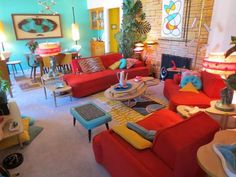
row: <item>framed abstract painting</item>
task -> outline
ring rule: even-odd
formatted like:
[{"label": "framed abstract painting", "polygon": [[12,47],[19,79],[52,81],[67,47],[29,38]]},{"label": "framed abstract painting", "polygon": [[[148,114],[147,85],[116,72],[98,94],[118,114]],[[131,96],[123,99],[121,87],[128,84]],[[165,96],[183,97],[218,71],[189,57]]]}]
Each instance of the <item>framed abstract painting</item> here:
[{"label": "framed abstract painting", "polygon": [[18,40],[32,39],[49,38],[59,38],[63,37],[62,35],[61,24],[61,20],[60,15],[56,14],[57,15],[43,14],[12,14],[12,19],[14,27],[16,38]]},{"label": "framed abstract painting", "polygon": [[173,39],[181,38],[182,36],[183,17],[184,1],[185,0],[163,0],[162,9],[162,27],[161,36],[165,38],[175,38]]}]

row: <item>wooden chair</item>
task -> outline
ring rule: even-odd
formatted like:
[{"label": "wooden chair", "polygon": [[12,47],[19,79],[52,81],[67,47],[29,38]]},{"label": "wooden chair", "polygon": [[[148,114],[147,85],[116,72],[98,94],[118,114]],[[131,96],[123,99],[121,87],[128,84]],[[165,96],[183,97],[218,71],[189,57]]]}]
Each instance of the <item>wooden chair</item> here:
[{"label": "wooden chair", "polygon": [[62,68],[64,73],[71,73],[72,69],[71,66],[72,58],[72,54],[66,54],[63,59],[59,62],[59,66]]}]

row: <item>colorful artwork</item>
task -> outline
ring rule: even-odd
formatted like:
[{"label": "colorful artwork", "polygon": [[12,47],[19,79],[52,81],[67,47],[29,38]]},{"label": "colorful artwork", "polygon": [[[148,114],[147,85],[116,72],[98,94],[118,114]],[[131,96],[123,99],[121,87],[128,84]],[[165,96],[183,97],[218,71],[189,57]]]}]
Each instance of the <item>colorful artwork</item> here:
[{"label": "colorful artwork", "polygon": [[60,15],[55,15],[29,14],[12,14],[12,18],[15,32],[17,40],[26,39],[48,38],[57,38],[62,37],[61,24],[60,19]]},{"label": "colorful artwork", "polygon": [[182,21],[184,4],[184,0],[163,0],[162,15],[162,28],[161,35],[162,37],[181,38],[182,30]]}]

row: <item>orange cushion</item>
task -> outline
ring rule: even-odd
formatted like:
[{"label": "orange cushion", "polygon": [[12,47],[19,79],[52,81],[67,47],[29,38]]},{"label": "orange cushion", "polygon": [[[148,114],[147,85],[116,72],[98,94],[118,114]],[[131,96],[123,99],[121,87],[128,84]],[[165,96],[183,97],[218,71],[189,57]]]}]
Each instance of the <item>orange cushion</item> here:
[{"label": "orange cushion", "polygon": [[190,81],[189,83],[184,86],[184,87],[179,90],[180,91],[190,92],[199,93],[198,91]]}]

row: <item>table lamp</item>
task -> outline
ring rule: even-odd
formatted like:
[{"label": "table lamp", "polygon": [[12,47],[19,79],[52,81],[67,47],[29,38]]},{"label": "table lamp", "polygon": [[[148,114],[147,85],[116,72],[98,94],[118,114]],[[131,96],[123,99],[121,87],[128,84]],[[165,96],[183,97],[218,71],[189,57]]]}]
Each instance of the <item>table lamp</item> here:
[{"label": "table lamp", "polygon": [[50,62],[50,69],[48,75],[50,77],[54,77],[58,75],[59,74],[57,70],[56,69],[56,60],[55,56],[59,54],[61,52],[61,48],[59,44],[60,43],[55,43],[51,42],[49,43],[41,43],[39,44],[37,49],[36,50],[36,54],[40,55],[42,57],[50,57],[51,61]]},{"label": "table lamp", "polygon": [[215,74],[219,74],[224,80],[226,84],[226,87],[222,89],[221,94],[221,98],[220,100],[216,102],[215,108],[219,110],[227,112],[229,111],[233,111],[234,107],[232,103],[233,95],[233,90],[236,90],[236,55],[235,53],[231,55],[226,58],[224,53],[211,53],[208,57],[203,60],[203,70]]}]

